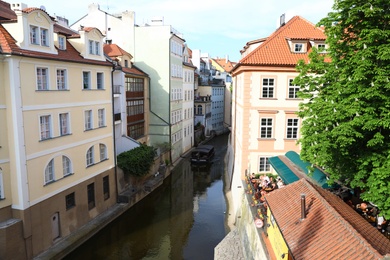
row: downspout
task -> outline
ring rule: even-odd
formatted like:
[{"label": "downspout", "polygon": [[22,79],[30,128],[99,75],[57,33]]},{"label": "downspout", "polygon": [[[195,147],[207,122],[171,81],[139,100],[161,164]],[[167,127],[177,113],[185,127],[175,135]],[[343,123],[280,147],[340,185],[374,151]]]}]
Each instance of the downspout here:
[{"label": "downspout", "polygon": [[116,66],[114,61],[113,60],[113,65],[111,73],[111,86],[112,110],[112,115],[113,133],[113,137],[114,157],[114,166],[115,186],[116,200],[118,204],[119,202],[118,180],[117,171],[117,160],[116,147],[115,120],[114,100],[114,73],[116,69]]}]

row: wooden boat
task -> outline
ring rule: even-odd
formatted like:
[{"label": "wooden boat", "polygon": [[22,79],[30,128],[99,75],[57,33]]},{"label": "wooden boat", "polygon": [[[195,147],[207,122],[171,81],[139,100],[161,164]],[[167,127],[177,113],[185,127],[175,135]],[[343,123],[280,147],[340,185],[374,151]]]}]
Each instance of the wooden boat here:
[{"label": "wooden boat", "polygon": [[205,164],[210,163],[215,153],[215,150],[213,146],[211,145],[200,145],[194,149],[191,153],[191,163],[201,164]]}]

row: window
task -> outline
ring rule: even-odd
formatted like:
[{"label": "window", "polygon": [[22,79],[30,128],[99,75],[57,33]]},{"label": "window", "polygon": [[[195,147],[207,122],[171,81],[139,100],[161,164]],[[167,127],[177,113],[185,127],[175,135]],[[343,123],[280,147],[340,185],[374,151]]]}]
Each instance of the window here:
[{"label": "window", "polygon": [[66,70],[64,69],[57,69],[57,89],[60,90],[65,90],[67,89],[66,82]]},{"label": "window", "polygon": [[126,69],[128,66],[128,60],[125,60],[124,62]]},{"label": "window", "polygon": [[324,44],[318,44],[317,47],[319,52],[326,52],[326,45]]},{"label": "window", "polygon": [[51,132],[51,117],[50,115],[40,116],[40,134],[41,140],[49,139],[52,137]]},{"label": "window", "polygon": [[1,167],[0,169],[0,200],[3,199],[5,199],[4,186],[3,181],[3,177]]},{"label": "window", "polygon": [[71,161],[67,156],[62,156],[63,173],[63,176],[66,176],[72,174],[72,170]]},{"label": "window", "polygon": [[272,136],[272,118],[261,118],[260,137],[263,138],[271,138]]},{"label": "window", "polygon": [[43,28],[41,28],[40,31],[41,41],[41,45],[43,46],[47,46],[49,45],[48,41],[49,43],[48,36],[48,30]]},{"label": "window", "polygon": [[30,43],[33,44],[39,44],[38,39],[38,27],[34,26],[30,26]]},{"label": "window", "polygon": [[274,86],[275,80],[272,78],[265,78],[263,79],[262,90],[262,98],[273,98],[274,96]]},{"label": "window", "polygon": [[106,145],[102,144],[99,144],[100,160],[101,161],[106,160],[107,158],[107,150]]},{"label": "window", "polygon": [[126,77],[125,81],[125,85],[126,91],[133,92],[143,92],[144,90],[144,79],[142,78],[134,78]]},{"label": "window", "polygon": [[68,210],[74,207],[75,207],[75,194],[73,191],[73,193],[66,195],[65,200],[66,206],[66,210]]},{"label": "window", "polygon": [[100,127],[104,127],[106,125],[105,118],[105,109],[99,109],[98,112],[98,126]]},{"label": "window", "polygon": [[269,157],[260,157],[259,160],[259,172],[270,172],[270,164],[268,158]]},{"label": "window", "polygon": [[202,115],[202,111],[203,107],[200,105],[198,105],[197,113],[198,115]]},{"label": "window", "polygon": [[97,89],[104,89],[104,86],[103,73],[97,73]]},{"label": "window", "polygon": [[93,126],[92,117],[92,110],[86,110],[85,113],[85,130],[91,130]]},{"label": "window", "polygon": [[89,54],[100,55],[100,42],[91,40],[89,40]]},{"label": "window", "polygon": [[70,134],[69,123],[69,113],[61,113],[60,115],[59,113],[60,130],[60,134],[61,136]]},{"label": "window", "polygon": [[288,93],[288,97],[292,99],[294,99],[298,98],[297,94],[299,90],[299,87],[293,84],[293,79],[289,79]]},{"label": "window", "polygon": [[45,184],[47,184],[54,181],[54,159],[52,159],[48,164],[46,167],[45,172]]},{"label": "window", "polygon": [[94,183],[90,184],[87,187],[88,204],[88,209],[90,210],[95,207],[95,202],[94,187]]},{"label": "window", "polygon": [[298,133],[298,119],[287,119],[287,139],[297,139]]},{"label": "window", "polygon": [[294,45],[294,52],[304,52],[303,48],[303,44],[301,43],[297,43],[295,44]]},{"label": "window", "polygon": [[60,46],[58,46],[60,50],[65,50],[66,48],[66,38],[62,36],[59,36],[58,39],[58,45]]},{"label": "window", "polygon": [[36,72],[37,78],[37,89],[40,90],[48,90],[48,69],[46,68],[42,68],[38,67]]},{"label": "window", "polygon": [[91,89],[91,81],[90,72],[85,72],[84,70],[83,75],[83,89]]},{"label": "window", "polygon": [[130,100],[126,102],[126,108],[127,116],[132,116],[137,115],[144,114],[144,100]]},{"label": "window", "polygon": [[132,138],[134,139],[138,139],[140,137],[144,135],[144,122],[139,122],[141,123],[138,123],[130,125],[127,126],[127,135]]},{"label": "window", "polygon": [[93,146],[89,148],[86,155],[86,161],[87,167],[93,165],[94,163],[94,151]]},{"label": "window", "polygon": [[109,176],[105,176],[104,178],[103,176],[103,192],[104,200],[106,200],[110,197],[109,190]]}]

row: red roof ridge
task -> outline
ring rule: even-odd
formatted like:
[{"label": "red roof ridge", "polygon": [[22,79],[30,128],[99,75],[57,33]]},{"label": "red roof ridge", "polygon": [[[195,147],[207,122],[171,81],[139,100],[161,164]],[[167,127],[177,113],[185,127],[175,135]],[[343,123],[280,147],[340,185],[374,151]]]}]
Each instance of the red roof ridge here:
[{"label": "red roof ridge", "polygon": [[[276,29],[265,41],[241,60],[238,64],[257,64],[280,65],[295,65],[299,59],[303,59],[307,60],[307,53],[291,53],[291,51],[288,47],[288,44],[279,40],[281,37],[284,42],[286,38],[297,39],[308,39],[325,40],[326,38],[323,28],[316,27],[313,23],[300,16],[294,16],[285,24]],[[301,21],[305,23],[297,24]],[[313,30],[309,29],[312,27]]]}]

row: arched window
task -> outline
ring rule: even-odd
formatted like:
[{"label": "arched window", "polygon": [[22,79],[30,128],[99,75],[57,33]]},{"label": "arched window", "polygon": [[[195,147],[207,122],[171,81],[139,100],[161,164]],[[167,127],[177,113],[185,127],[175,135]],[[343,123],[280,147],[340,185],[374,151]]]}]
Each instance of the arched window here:
[{"label": "arched window", "polygon": [[63,173],[63,176],[66,176],[72,174],[72,167],[71,160],[66,156],[62,156]]},{"label": "arched window", "polygon": [[87,167],[93,165],[94,163],[94,150],[92,145],[88,150],[86,156],[86,161]]},{"label": "arched window", "polygon": [[54,159],[52,159],[48,164],[46,167],[45,172],[45,184],[47,184],[54,181]]},{"label": "arched window", "polygon": [[198,105],[198,109],[197,113],[198,115],[202,115],[203,114],[202,111],[202,106],[200,105]]},{"label": "arched window", "polygon": [[106,160],[107,158],[107,148],[105,144],[99,144],[100,160],[101,161]]}]

